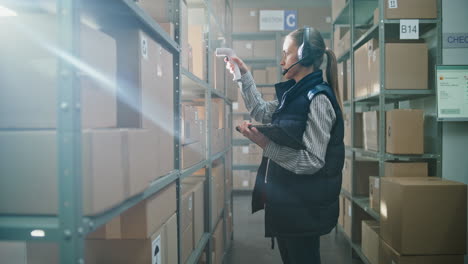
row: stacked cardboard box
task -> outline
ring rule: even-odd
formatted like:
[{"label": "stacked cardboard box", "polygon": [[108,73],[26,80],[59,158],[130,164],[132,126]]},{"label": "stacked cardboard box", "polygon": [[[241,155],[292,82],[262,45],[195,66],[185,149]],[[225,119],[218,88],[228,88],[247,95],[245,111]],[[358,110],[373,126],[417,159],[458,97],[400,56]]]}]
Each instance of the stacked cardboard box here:
[{"label": "stacked cardboard box", "polygon": [[332,16],[332,20],[334,21],[346,5],[347,1],[345,0],[332,0],[331,6],[332,8],[331,12]]},{"label": "stacked cardboard box", "polygon": [[426,19],[437,18],[437,0],[400,0],[395,2],[387,1],[385,3],[385,19]]},{"label": "stacked cardboard box", "polygon": [[349,94],[348,93],[347,85],[349,85],[347,82],[347,71],[346,66],[347,68],[347,63],[348,62],[344,61],[337,64],[338,76],[339,95],[341,100],[342,104],[346,101],[348,101],[351,95]]},{"label": "stacked cardboard box", "polygon": [[339,214],[338,225],[342,228],[344,229],[344,225],[345,203],[345,197],[341,195],[339,197]]},{"label": "stacked cardboard box", "polygon": [[[343,170],[343,179],[342,188],[350,193],[354,195],[363,195],[367,196],[369,189],[369,176],[378,175],[378,162],[358,159],[353,161],[351,158],[345,158],[345,164]],[[354,177],[352,180],[351,175],[354,168]]]},{"label": "stacked cardboard box", "polygon": [[368,112],[364,112],[363,115],[363,130],[364,136],[363,134],[364,144],[364,149],[372,151],[379,151],[379,112],[375,111],[372,111]]},{"label": "stacked cardboard box", "polygon": [[333,37],[334,39],[334,45],[333,49],[336,56],[339,57],[343,55],[347,50],[346,47],[350,46],[349,34],[347,34],[349,31],[349,27],[346,27],[342,26],[340,27],[336,27],[334,33]]},{"label": "stacked cardboard box", "polygon": [[[354,147],[359,148],[363,147],[363,140],[364,136],[363,129],[363,114],[361,113],[355,113],[354,122]],[[351,139],[352,135],[351,131],[352,127],[351,121],[351,117],[349,113],[345,112],[343,116],[344,118],[344,144],[347,146],[351,146]]]},{"label": "stacked cardboard box", "polygon": [[205,135],[205,120],[201,119],[200,116],[199,111],[205,112],[205,107],[195,106],[190,103],[182,103],[182,125],[181,129],[182,153],[182,168],[184,169],[194,165],[202,161],[205,157],[206,140]]},{"label": "stacked cardboard box", "polygon": [[225,141],[225,127],[226,123],[225,116],[225,108],[224,101],[220,99],[212,99],[211,104],[211,115],[212,119],[211,126],[212,135],[211,140],[211,154],[215,154],[222,151],[224,149]]},{"label": "stacked cardboard box", "polygon": [[213,164],[212,171],[213,196],[212,201],[212,223],[216,222],[221,214],[224,208],[225,186],[225,165],[220,159]]},{"label": "stacked cardboard box", "polygon": [[233,31],[236,32],[258,32],[259,28],[259,14],[258,9],[252,8],[234,8],[233,11]]},{"label": "stacked cardboard box", "polygon": [[[432,177],[418,177],[403,178],[383,177],[381,181],[381,203],[380,218],[381,224],[382,250],[380,263],[389,263],[392,259],[396,263],[404,263],[403,259],[413,259],[419,263],[463,263],[463,257],[466,253],[467,189],[465,184]],[[440,258],[454,260],[449,262],[440,262]],[[424,259],[428,262],[420,262]]]},{"label": "stacked cardboard box", "polygon": [[205,33],[203,29],[203,25],[189,24],[188,31],[188,42],[191,48],[192,60],[193,61],[192,66],[191,72],[196,76],[202,80],[206,80],[207,74],[206,59],[206,46]]},{"label": "stacked cardboard box", "polygon": [[[384,177],[428,177],[428,166],[427,162],[397,162],[389,161],[384,163]],[[379,213],[380,207],[380,178],[371,176],[369,182],[369,189],[370,207]]]},{"label": "stacked cardboard box", "polygon": [[175,184],[172,184],[146,200],[141,202],[89,235],[86,241],[86,263],[154,263],[155,259],[158,263],[173,263],[178,261],[177,252],[177,236],[176,193]]},{"label": "stacked cardboard box", "polygon": [[234,164],[239,165],[259,165],[261,161],[262,157],[262,149],[257,145],[252,143],[247,146],[234,146],[233,149]]},{"label": "stacked cardboard box", "polygon": [[355,98],[363,97],[380,91],[380,63],[378,42],[376,39],[372,39],[355,51],[355,63],[354,67],[355,71]]},{"label": "stacked cardboard box", "polygon": [[215,264],[221,264],[223,263],[224,251],[224,237],[223,232],[224,224],[225,224],[223,219],[221,219],[217,224],[212,236],[213,242],[213,248],[214,254],[213,261],[211,261]]},{"label": "stacked cardboard box", "polygon": [[361,221],[365,220],[369,220],[372,218],[368,214],[359,207],[354,205],[352,201],[346,198],[345,197],[344,210],[344,229],[345,233],[352,241],[357,243],[361,241],[362,231]]},{"label": "stacked cardboard box", "polygon": [[369,220],[367,221],[362,221],[362,253],[364,254],[371,264],[379,264],[379,251],[380,239],[379,235],[380,231],[380,226],[378,222],[373,220]]},{"label": "stacked cardboard box", "polygon": [[233,181],[234,187],[232,187],[236,190],[252,190],[255,184],[256,172],[247,170],[235,170],[233,173]]},{"label": "stacked cardboard box", "polygon": [[409,109],[397,109],[386,112],[386,152],[394,154],[424,154],[424,114],[423,110]]}]

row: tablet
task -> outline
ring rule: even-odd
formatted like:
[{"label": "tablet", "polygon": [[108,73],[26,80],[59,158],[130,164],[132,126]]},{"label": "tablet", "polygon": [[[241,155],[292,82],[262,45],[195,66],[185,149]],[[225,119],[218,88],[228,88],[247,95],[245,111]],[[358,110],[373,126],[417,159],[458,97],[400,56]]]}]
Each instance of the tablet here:
[{"label": "tablet", "polygon": [[306,149],[302,142],[290,136],[284,129],[279,126],[270,124],[266,124],[268,125],[253,125],[249,126],[249,128],[254,127],[271,140],[276,143],[280,145],[286,146],[295,149]]}]

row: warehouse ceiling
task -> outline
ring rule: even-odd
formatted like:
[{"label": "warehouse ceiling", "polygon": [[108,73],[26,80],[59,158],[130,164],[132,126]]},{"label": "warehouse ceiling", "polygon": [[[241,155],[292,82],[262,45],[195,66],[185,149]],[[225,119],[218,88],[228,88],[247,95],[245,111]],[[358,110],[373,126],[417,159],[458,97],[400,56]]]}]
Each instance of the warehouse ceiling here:
[{"label": "warehouse ceiling", "polygon": [[331,6],[331,0],[233,0],[234,4],[234,7],[240,7],[263,8],[293,8],[306,7]]}]

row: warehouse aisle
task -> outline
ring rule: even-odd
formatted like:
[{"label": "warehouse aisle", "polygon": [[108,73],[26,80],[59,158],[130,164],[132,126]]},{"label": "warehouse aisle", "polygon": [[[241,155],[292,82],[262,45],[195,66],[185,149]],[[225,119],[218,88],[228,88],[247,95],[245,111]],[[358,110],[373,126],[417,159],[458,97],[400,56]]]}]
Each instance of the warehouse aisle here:
[{"label": "warehouse aisle", "polygon": [[[263,211],[252,215],[250,207],[250,195],[238,195],[234,197],[234,240],[231,248],[225,258],[225,264],[241,264],[245,263],[266,264],[282,264],[278,249],[271,250],[271,244],[270,240],[263,237],[264,233],[263,215]],[[360,260],[356,259],[352,260],[350,245],[340,233],[333,231],[329,235],[322,237],[321,244],[322,264],[363,264]]]}]

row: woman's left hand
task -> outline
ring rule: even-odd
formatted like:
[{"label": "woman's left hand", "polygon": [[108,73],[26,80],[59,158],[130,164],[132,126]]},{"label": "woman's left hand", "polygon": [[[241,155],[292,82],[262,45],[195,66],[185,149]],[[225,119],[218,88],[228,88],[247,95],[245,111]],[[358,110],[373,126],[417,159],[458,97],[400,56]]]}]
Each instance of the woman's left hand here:
[{"label": "woman's left hand", "polygon": [[243,123],[243,124],[239,126],[239,129],[241,133],[259,146],[264,150],[270,141],[267,137],[257,130],[255,127],[249,128],[250,123],[246,122]]}]

